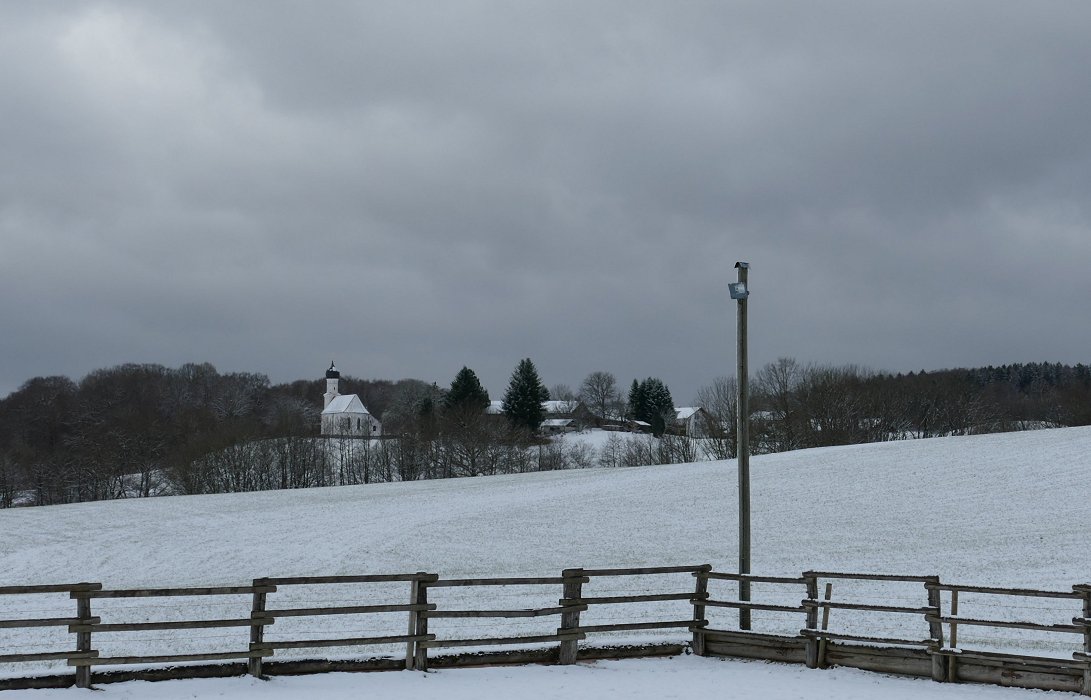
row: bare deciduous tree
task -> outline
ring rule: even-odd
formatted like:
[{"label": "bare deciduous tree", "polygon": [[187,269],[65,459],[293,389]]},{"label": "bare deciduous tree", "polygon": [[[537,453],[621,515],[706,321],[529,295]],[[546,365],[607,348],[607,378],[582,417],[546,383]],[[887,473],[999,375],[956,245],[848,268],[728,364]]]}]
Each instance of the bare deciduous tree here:
[{"label": "bare deciduous tree", "polygon": [[620,409],[621,396],[618,390],[615,376],[611,372],[601,371],[596,371],[589,374],[584,380],[580,388],[579,397],[598,418],[603,419],[614,417],[620,418],[622,413]]},{"label": "bare deciduous tree", "polygon": [[738,403],[738,384],[736,378],[720,376],[714,379],[710,385],[700,388],[694,403],[704,409],[704,416],[707,423],[704,427],[708,437],[703,446],[708,457],[712,459],[725,459],[734,458],[736,454]]}]

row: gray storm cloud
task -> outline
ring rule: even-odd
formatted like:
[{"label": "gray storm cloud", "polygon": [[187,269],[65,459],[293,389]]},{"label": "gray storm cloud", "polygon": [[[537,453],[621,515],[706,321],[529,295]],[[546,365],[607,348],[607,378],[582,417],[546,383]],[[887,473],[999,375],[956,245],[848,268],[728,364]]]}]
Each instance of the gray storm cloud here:
[{"label": "gray storm cloud", "polygon": [[757,365],[779,357],[898,370],[1034,361],[1087,362],[1091,336],[1085,305],[1091,297],[1091,83],[1088,3],[981,2],[685,3],[175,3],[97,2],[0,4],[0,247],[0,396],[36,374],[81,374],[116,363],[210,361],[221,369],[266,372],[276,381],[317,375],[331,356],[350,375],[448,382],[466,364],[498,395],[519,358],[532,356],[546,382],[576,384],[591,370],[609,369],[623,382],[651,375],[663,377],[683,404],[711,377],[733,371],[734,311],[725,291],[736,259],[751,261],[751,360]]}]

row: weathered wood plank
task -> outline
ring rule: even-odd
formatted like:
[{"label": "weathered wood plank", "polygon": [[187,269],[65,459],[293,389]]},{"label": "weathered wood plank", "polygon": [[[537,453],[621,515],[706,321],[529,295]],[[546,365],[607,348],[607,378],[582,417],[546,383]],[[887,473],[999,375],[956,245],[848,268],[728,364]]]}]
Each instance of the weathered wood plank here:
[{"label": "weathered wood plank", "polygon": [[461,579],[442,579],[432,582],[424,582],[429,588],[448,587],[493,586],[528,585],[562,585],[566,579],[559,577],[517,577],[515,578],[483,578]]},{"label": "weathered wood plank", "polygon": [[68,666],[121,665],[164,663],[181,663],[193,661],[210,661],[254,658],[271,656],[274,652],[264,649],[256,649],[247,651],[212,653],[185,654],[169,655],[85,658],[69,659]]},{"label": "weathered wood plank", "polygon": [[[819,665],[819,647],[820,643],[817,638],[809,638],[806,643],[806,650],[805,663],[808,668],[813,669],[817,669]],[[807,599],[818,599],[818,581],[816,577],[812,576],[809,577],[805,576]],[[818,610],[815,608],[806,609],[806,628],[813,629],[818,628]]]},{"label": "weathered wood plank", "polygon": [[767,576],[733,573],[713,572],[708,572],[707,577],[711,580],[748,581],[752,583],[791,584],[805,585],[808,581],[804,578],[789,577]]},{"label": "weathered wood plank", "polygon": [[1044,670],[1055,671],[1059,669],[1082,669],[1086,663],[1078,660],[1070,660],[1062,658],[1015,654],[1011,653],[995,652],[960,649],[945,648],[930,650],[931,654],[958,658],[962,660],[975,660],[984,664],[1000,665],[1039,666]]},{"label": "weathered wood plank", "polygon": [[1012,687],[1062,691],[1075,693],[1080,692],[1080,680],[1078,675],[1061,672],[1050,672],[1043,669],[1032,669],[1028,667],[1016,667],[1001,665],[992,665],[976,659],[966,659],[958,669],[957,676],[959,682],[981,683]]},{"label": "weathered wood plank", "polygon": [[[768,611],[796,613],[803,613],[807,610],[802,606],[790,606],[760,603],[756,603],[745,601],[736,601],[704,600],[699,603],[711,607],[717,607],[739,609],[745,608],[746,609]],[[693,604],[698,604],[695,600]]]},{"label": "weathered wood plank", "polygon": [[560,605],[577,605],[582,604],[589,605],[612,604],[684,600],[689,601],[693,599],[694,593],[685,592],[684,593],[654,594],[599,597],[584,597],[577,599],[567,599],[563,598],[558,601]]},{"label": "weathered wood plank", "polygon": [[916,607],[890,606],[874,604],[866,604],[846,602],[834,602],[821,600],[803,599],[800,604],[805,608],[810,607],[819,608],[883,612],[890,613],[900,613],[922,615],[939,612],[938,608],[932,607]]},{"label": "weathered wood plank", "polygon": [[[251,619],[263,619],[267,616],[266,609],[268,595],[264,590],[269,584],[265,579],[255,579],[251,582],[255,590],[252,596],[251,613]],[[263,678],[263,657],[252,657],[247,660],[247,673],[253,677],[258,678]],[[249,641],[251,650],[264,641],[264,625],[255,625],[250,628]]]},{"label": "weathered wood plank", "polygon": [[81,624],[93,624],[101,621],[97,616],[86,620],[78,618],[52,618],[0,620],[0,629],[25,628],[60,626],[65,626]]},{"label": "weathered wood plank", "polygon": [[[823,634],[814,638],[817,643],[817,668],[827,668],[826,655],[826,651],[829,639],[827,634]],[[827,605],[822,611],[821,633],[827,632],[829,625],[830,608]],[[832,582],[826,582],[824,590],[824,602],[829,603],[832,597]]]},{"label": "weathered wood plank", "polygon": [[529,618],[562,614],[573,609],[586,610],[587,606],[566,606],[538,609],[500,610],[451,610],[422,612],[421,615],[432,619],[443,618]]},{"label": "weathered wood plank", "polygon": [[99,652],[93,650],[88,652],[66,651],[0,655],[0,663],[8,663],[29,662],[51,660],[62,660],[80,658],[90,658],[98,655]]},{"label": "weathered wood plank", "polygon": [[586,626],[582,625],[574,630],[583,633],[589,633],[615,631],[645,630],[675,628],[696,628],[707,626],[708,620],[682,620],[680,621],[671,621],[628,623],[610,624]]},{"label": "weathered wood plank", "polygon": [[436,574],[414,573],[410,574],[351,575],[325,576],[295,577],[276,577],[261,579],[271,585],[307,585],[330,584],[378,583],[393,582],[430,581],[436,581],[440,577]]},{"label": "weathered wood plank", "polygon": [[801,629],[800,635],[806,637],[813,637],[821,639],[862,642],[867,643],[906,646],[923,646],[927,647],[936,645],[937,640],[915,640],[854,635],[843,633],[835,633],[821,630]]},{"label": "weathered wood plank", "polygon": [[803,577],[829,578],[851,580],[894,581],[917,583],[925,583],[938,581],[938,576],[914,576],[887,574],[853,573],[843,572],[818,571],[808,571],[803,573]]},{"label": "weathered wood plank", "polygon": [[699,565],[695,566],[642,567],[634,568],[582,569],[583,576],[594,577],[647,575],[681,573],[695,573],[712,570],[710,565]]},{"label": "weathered wood plank", "polygon": [[[575,569],[570,568],[562,571],[562,577],[564,581],[560,604],[564,611],[561,616],[559,633],[570,634],[573,629],[579,626],[581,613],[587,610],[587,606],[581,603],[575,604],[571,602],[582,599],[582,587],[584,582],[590,580],[583,576],[583,568]],[[568,665],[575,663],[578,657],[578,639],[569,638],[561,641],[558,651],[558,660],[561,665]]]},{"label": "weathered wood plank", "polygon": [[1050,591],[1034,589],[989,587],[928,582],[925,587],[943,591],[958,591],[963,592],[1014,596],[1071,599],[1078,599],[1082,597],[1080,593],[1073,591]]},{"label": "weathered wood plank", "polygon": [[1050,632],[1084,634],[1083,626],[1075,624],[1048,624],[1019,621],[986,620],[959,616],[929,616],[943,623],[955,623],[959,625],[1021,629]]},{"label": "weathered wood plank", "polygon": [[27,585],[0,586],[0,595],[14,595],[48,593],[68,593],[78,590],[98,590],[102,588],[102,583],[72,583],[71,584]]},{"label": "weathered wood plank", "polygon": [[148,589],[125,589],[73,591],[69,596],[73,598],[131,598],[156,597],[209,596],[251,594],[257,592],[271,593],[277,591],[275,586],[260,587],[248,586],[210,587]]},{"label": "weathered wood plank", "polygon": [[[93,619],[91,598],[81,597],[76,599],[76,617],[82,621]],[[76,650],[85,653],[93,652],[91,633],[88,629],[81,629],[76,634]],[[91,675],[89,666],[76,667],[75,674],[76,687],[91,688]],[[74,659],[69,659],[67,663],[72,664]],[[76,590],[69,595],[76,596]],[[85,592],[86,588],[80,591]]]},{"label": "weathered wood plank", "polygon": [[586,637],[581,633],[567,632],[563,634],[494,638],[439,640],[419,642],[419,646],[426,648],[436,648],[470,646],[485,646],[533,643],[561,642],[574,639],[578,640]]},{"label": "weathered wood plank", "polygon": [[400,604],[384,605],[350,606],[336,607],[285,609],[271,609],[265,611],[265,615],[273,617],[288,617],[338,615],[425,611],[426,610],[436,610],[436,605]]},{"label": "weathered wood plank", "polygon": [[391,636],[312,640],[295,640],[268,642],[263,642],[254,648],[267,650],[333,647],[363,646],[385,644],[395,644],[424,641],[434,639],[436,635],[391,635]]},{"label": "weathered wood plank", "polygon": [[861,669],[870,671],[928,678],[933,676],[933,660],[922,649],[890,648],[882,648],[831,643],[826,650],[827,663],[831,665]]},{"label": "weathered wood plank", "polygon": [[69,632],[76,632],[87,626],[93,634],[116,632],[159,630],[203,629],[238,627],[266,626],[274,624],[275,620],[271,618],[238,618],[234,619],[171,621],[132,623],[112,623],[88,625],[74,625],[70,626]]},{"label": "weathered wood plank", "polygon": [[706,655],[723,658],[738,658],[802,664],[805,660],[805,649],[801,648],[748,645],[742,645],[720,642],[706,641]]},{"label": "weathered wood plank", "polygon": [[[1087,585],[1076,585],[1072,587],[1074,591],[1083,595],[1082,605],[1083,620],[1091,620],[1091,584]],[[1088,663],[1083,671],[1080,691],[1082,695],[1091,696],[1091,663]],[[1091,625],[1084,626],[1084,648],[1082,654],[1082,658],[1086,660],[1091,660]]]},{"label": "weathered wood plank", "polygon": [[[928,598],[928,605],[935,610],[924,616],[928,625],[930,638],[936,640],[935,647],[944,647],[942,624],[935,619],[935,615],[939,615],[942,603],[941,592],[937,589],[928,587],[926,583],[925,590]],[[947,680],[948,670],[946,666],[950,659],[939,655],[931,655],[931,662],[932,679],[937,682],[943,682]],[[958,594],[952,594],[956,599]]]},{"label": "weathered wood plank", "polygon": [[[407,642],[406,657],[406,666],[419,671],[426,671],[428,662],[426,649],[420,646],[422,641]],[[427,637],[431,636],[428,631],[428,619],[417,612],[410,612],[408,622],[408,635],[414,637]],[[410,604],[429,607],[427,581],[423,579],[419,579],[410,583]]]},{"label": "weathered wood plank", "polygon": [[803,649],[807,644],[807,639],[797,636],[776,635],[749,631],[702,628],[698,631],[706,638],[706,642],[720,642],[730,644],[779,647],[786,646]]},{"label": "weathered wood plank", "polygon": [[[695,623],[706,618],[707,610],[703,602],[710,597],[708,591],[708,572],[701,571],[693,574],[695,581],[694,593],[690,601],[693,607],[692,619]],[[705,638],[700,627],[694,627],[691,631],[691,645],[694,655],[705,656]]]}]

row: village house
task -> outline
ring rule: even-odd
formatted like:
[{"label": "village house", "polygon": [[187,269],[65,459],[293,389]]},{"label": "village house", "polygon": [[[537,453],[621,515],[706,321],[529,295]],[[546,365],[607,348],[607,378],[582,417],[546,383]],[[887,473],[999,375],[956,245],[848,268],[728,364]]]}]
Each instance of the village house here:
[{"label": "village house", "polygon": [[[575,400],[566,401],[560,400],[550,400],[542,402],[544,418],[539,430],[543,433],[561,433],[578,431],[593,423],[594,417],[590,411],[582,402]],[[503,401],[491,401],[485,412],[491,416],[503,416]]]},{"label": "village house", "polygon": [[709,437],[709,417],[702,407],[681,407],[676,409],[676,414],[672,430],[681,435],[697,438]]}]

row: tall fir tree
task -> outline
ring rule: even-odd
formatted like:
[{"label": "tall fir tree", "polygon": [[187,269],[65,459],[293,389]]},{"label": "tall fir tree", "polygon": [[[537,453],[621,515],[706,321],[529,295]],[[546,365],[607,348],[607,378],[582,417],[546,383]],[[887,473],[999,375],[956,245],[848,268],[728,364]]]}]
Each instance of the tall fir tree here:
[{"label": "tall fir tree", "polygon": [[672,419],[675,412],[671,395],[668,387],[659,378],[649,377],[639,382],[634,379],[629,392],[629,411],[632,418],[649,424],[654,435],[661,435],[665,432],[668,421]]},{"label": "tall fir tree", "polygon": [[633,420],[644,420],[642,416],[645,414],[645,400],[641,385],[635,378],[630,387],[627,400],[627,415]]},{"label": "tall fir tree", "polygon": [[464,411],[484,412],[489,405],[490,401],[488,393],[483,387],[474,371],[464,366],[457,374],[452,382],[451,387],[444,398],[443,403],[444,411],[448,413]]},{"label": "tall fir tree", "polygon": [[541,381],[533,363],[528,357],[520,361],[513,373],[503,400],[503,411],[515,427],[523,427],[533,432],[539,428],[544,418],[543,402],[549,400],[549,392]]},{"label": "tall fir tree", "polygon": [[642,384],[643,396],[645,404],[646,421],[651,424],[653,434],[659,436],[663,435],[670,421],[673,421],[676,412],[673,404],[673,400],[668,387],[659,378],[649,377]]}]

